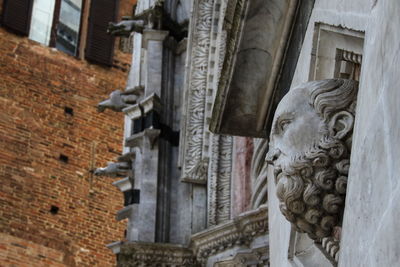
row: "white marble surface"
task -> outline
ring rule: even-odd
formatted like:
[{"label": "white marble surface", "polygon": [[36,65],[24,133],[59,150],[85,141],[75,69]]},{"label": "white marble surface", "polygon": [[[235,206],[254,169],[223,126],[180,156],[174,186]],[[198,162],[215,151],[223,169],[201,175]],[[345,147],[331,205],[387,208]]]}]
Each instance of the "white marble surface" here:
[{"label": "white marble surface", "polygon": [[[400,65],[400,16],[400,2],[396,0],[363,0],[339,1],[317,0],[307,31],[292,86],[293,87],[308,80],[312,50],[312,43],[315,23],[319,22],[365,32],[366,38],[364,44],[363,61],[352,152],[351,165],[344,218],[339,265],[344,267],[361,266],[400,266],[400,242],[399,238],[400,224],[400,188],[399,184],[400,162],[400,119],[400,93],[399,89]],[[274,184],[269,182],[269,206],[271,266],[288,266],[287,253],[290,228],[279,213],[276,197],[273,190]]]},{"label": "white marble surface", "polygon": [[364,60],[362,69],[352,156],[343,229],[343,238],[341,244],[341,253],[339,266],[400,266],[400,242],[399,238],[400,226],[400,186],[399,182],[400,164],[400,93],[399,89],[400,65],[400,31],[398,25],[400,25],[400,2],[396,0],[381,0],[371,9],[371,16],[367,27],[364,54]]}]

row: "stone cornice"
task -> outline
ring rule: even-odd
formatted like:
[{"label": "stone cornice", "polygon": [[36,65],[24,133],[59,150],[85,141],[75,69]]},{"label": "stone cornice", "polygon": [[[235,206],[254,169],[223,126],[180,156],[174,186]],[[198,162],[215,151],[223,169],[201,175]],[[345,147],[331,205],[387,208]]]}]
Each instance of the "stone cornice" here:
[{"label": "stone cornice", "polygon": [[119,255],[118,256],[118,267],[145,266],[175,266],[192,267],[201,266],[196,261],[190,249],[178,245],[159,243],[134,242],[130,243],[126,243],[121,246]]},{"label": "stone cornice", "polygon": [[236,218],[228,222],[209,228],[202,232],[192,235],[190,247],[192,250],[198,261],[203,263],[211,256],[238,245],[247,245],[257,237],[268,232],[268,225],[267,206],[262,204],[258,209],[243,213]]}]

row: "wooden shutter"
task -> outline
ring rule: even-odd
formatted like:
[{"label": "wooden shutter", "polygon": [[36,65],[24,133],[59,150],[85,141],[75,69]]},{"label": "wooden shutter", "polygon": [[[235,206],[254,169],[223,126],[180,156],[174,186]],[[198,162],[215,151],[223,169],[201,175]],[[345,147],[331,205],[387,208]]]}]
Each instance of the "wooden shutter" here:
[{"label": "wooden shutter", "polygon": [[107,27],[109,22],[115,22],[117,18],[118,7],[119,5],[119,0],[91,0],[88,28],[87,41],[86,45],[85,56],[86,59],[92,62],[106,65],[111,67],[113,60],[115,38],[107,33]]},{"label": "wooden shutter", "polygon": [[2,21],[2,25],[16,33],[21,34],[26,36],[29,35],[31,16],[32,10],[33,0],[4,0],[3,7]]}]

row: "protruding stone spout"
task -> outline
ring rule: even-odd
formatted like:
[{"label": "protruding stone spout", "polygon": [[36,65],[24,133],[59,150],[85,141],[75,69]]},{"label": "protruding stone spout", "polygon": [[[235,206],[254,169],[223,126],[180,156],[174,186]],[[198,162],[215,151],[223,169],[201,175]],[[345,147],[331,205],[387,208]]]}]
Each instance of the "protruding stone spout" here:
[{"label": "protruding stone spout", "polygon": [[97,176],[101,176],[120,177],[126,177],[131,169],[129,162],[115,162],[117,163],[110,162],[106,167],[102,168],[97,168],[93,173]]},{"label": "protruding stone spout", "polygon": [[131,105],[135,104],[139,96],[134,94],[127,94],[119,90],[115,90],[117,91],[113,91],[110,95],[110,98],[99,103],[97,107],[99,112],[103,112],[104,110],[108,108],[115,111],[119,112],[123,109]]},{"label": "protruding stone spout", "polygon": [[145,24],[143,20],[123,20],[117,23],[111,22],[110,22],[108,26],[107,32],[112,35],[117,36],[124,36],[129,37],[131,33],[131,32],[135,32],[142,33]]}]

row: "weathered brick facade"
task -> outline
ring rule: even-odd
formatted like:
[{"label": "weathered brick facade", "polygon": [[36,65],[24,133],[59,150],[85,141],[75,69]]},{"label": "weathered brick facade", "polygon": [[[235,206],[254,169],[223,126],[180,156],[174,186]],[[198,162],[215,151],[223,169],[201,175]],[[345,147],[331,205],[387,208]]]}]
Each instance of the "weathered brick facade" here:
[{"label": "weathered brick facade", "polygon": [[[115,266],[115,257],[104,245],[113,241],[123,239],[125,223],[115,221],[115,212],[122,208],[123,201],[122,194],[111,185],[112,179],[94,177],[90,171],[94,168],[106,165],[107,161],[121,154],[123,116],[110,111],[103,113],[96,112],[96,104],[107,97],[112,90],[124,88],[127,72],[119,68],[107,68],[91,64],[83,60],[69,56],[55,49],[41,45],[24,37],[20,37],[8,32],[0,27],[0,224],[0,266],[36,267],[49,266]],[[118,65],[128,67],[131,55],[115,52]],[[130,15],[132,0],[121,3],[123,15]]]}]

